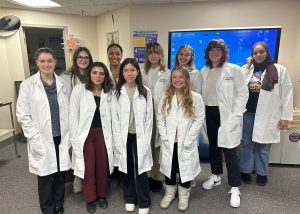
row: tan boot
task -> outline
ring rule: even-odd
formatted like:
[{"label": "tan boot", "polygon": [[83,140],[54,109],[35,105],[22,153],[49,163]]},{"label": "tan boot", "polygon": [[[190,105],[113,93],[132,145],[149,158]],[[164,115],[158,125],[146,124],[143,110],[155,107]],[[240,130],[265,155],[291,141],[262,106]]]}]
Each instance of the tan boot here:
[{"label": "tan boot", "polygon": [[179,184],[178,186],[178,191],[179,199],[178,208],[179,210],[184,212],[185,211],[188,209],[188,205],[190,193],[191,188],[188,189],[180,186]]},{"label": "tan boot", "polygon": [[168,185],[164,184],[165,192],[165,194],[163,198],[160,203],[160,206],[162,209],[166,209],[170,206],[171,202],[175,199],[175,195],[177,190],[177,185]]}]

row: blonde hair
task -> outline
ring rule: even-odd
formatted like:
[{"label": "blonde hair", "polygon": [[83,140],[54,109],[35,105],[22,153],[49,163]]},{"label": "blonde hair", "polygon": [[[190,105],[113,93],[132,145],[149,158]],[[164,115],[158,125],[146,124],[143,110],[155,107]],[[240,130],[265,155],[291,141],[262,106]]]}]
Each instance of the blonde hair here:
[{"label": "blonde hair", "polygon": [[156,53],[160,56],[159,63],[160,70],[161,70],[165,71],[164,56],[163,49],[161,45],[159,43],[156,42],[152,43],[147,44],[145,54],[144,70],[147,75],[150,69],[151,65],[151,64],[148,58],[148,56],[152,53]]},{"label": "blonde hair", "polygon": [[180,47],[176,55],[174,62],[174,67],[178,67],[179,65],[178,57],[179,53],[182,49],[185,49],[191,52],[191,57],[189,62],[188,63],[187,67],[189,70],[190,71],[195,69],[194,60],[195,56],[194,49],[189,45],[184,45],[180,46]]},{"label": "blonde hair", "polygon": [[190,118],[194,116],[194,111],[192,94],[191,89],[190,77],[188,69],[181,66],[176,66],[172,71],[170,83],[167,87],[165,93],[163,102],[162,109],[161,109],[164,116],[168,115],[170,113],[172,106],[171,102],[173,97],[175,93],[175,89],[173,85],[172,84],[172,76],[175,70],[180,71],[184,76],[186,81],[186,85],[183,91],[183,98],[181,108],[183,109],[184,115],[188,118]]}]

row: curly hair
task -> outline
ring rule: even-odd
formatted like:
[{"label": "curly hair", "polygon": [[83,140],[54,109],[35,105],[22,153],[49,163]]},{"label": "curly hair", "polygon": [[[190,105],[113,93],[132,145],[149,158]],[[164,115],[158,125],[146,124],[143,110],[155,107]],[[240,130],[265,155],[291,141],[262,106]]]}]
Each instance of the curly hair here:
[{"label": "curly hair", "polygon": [[209,57],[209,51],[214,48],[221,48],[222,52],[222,57],[220,62],[218,66],[218,67],[222,67],[223,66],[226,61],[227,63],[228,57],[228,48],[223,39],[212,39],[207,45],[207,46],[205,50],[205,57],[204,55],[205,61],[206,59],[205,65],[211,68],[213,68],[212,62],[211,61]]},{"label": "curly hair", "polygon": [[126,83],[123,72],[124,72],[124,67],[129,64],[131,64],[137,70],[138,74],[135,80],[139,94],[145,97],[146,100],[147,98],[147,91],[142,82],[142,76],[138,62],[133,58],[126,58],[122,63],[120,67],[120,70],[118,82],[116,86],[116,90],[115,93],[118,99],[120,97],[121,91],[122,86]]},{"label": "curly hair", "polygon": [[159,43],[155,42],[153,43],[151,43],[147,44],[146,48],[145,55],[144,69],[146,74],[148,74],[149,70],[150,70],[151,64],[148,58],[148,57],[151,53],[155,53],[159,55],[160,56],[159,63],[160,70],[161,70],[165,71],[164,56],[163,49],[161,45]]},{"label": "curly hair", "polygon": [[178,57],[181,50],[184,49],[185,49],[191,52],[191,58],[189,62],[188,63],[187,67],[189,70],[190,71],[195,69],[194,60],[195,56],[194,49],[189,45],[184,45],[180,46],[180,47],[176,55],[174,62],[174,67],[178,67],[179,65]]},{"label": "curly hair", "polygon": [[93,62],[89,68],[88,67],[87,74],[87,80],[85,84],[85,88],[88,90],[92,91],[94,89],[94,85],[91,79],[91,74],[92,70],[94,67],[98,67],[102,68],[105,74],[105,78],[103,84],[102,83],[102,88],[105,93],[107,93],[111,91],[113,87],[113,84],[111,78],[110,78],[108,70],[105,64],[101,62]]},{"label": "curly hair", "polygon": [[187,68],[180,66],[176,66],[172,71],[170,83],[167,87],[165,93],[163,102],[162,109],[161,109],[164,115],[165,116],[169,114],[171,110],[172,106],[171,102],[172,102],[173,97],[175,94],[175,89],[172,83],[172,77],[174,73],[174,71],[178,71],[182,73],[185,77],[186,85],[183,91],[183,98],[181,108],[183,109],[184,115],[188,118],[195,116],[194,112],[193,101],[191,88],[190,77],[189,72]]}]

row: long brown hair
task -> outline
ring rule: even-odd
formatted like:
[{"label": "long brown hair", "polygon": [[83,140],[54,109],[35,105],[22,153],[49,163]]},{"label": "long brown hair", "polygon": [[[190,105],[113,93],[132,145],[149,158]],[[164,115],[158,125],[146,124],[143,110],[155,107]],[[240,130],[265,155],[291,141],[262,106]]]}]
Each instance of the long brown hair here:
[{"label": "long brown hair", "polygon": [[176,67],[180,66],[179,64],[178,57],[181,50],[184,49],[189,50],[191,53],[191,58],[189,62],[188,63],[187,67],[189,70],[190,71],[195,69],[194,60],[195,56],[194,49],[189,45],[184,45],[180,46],[180,47],[176,55],[174,62],[174,67]]},{"label": "long brown hair", "polygon": [[86,69],[87,71],[93,62],[92,56],[88,48],[84,47],[78,47],[75,51],[72,59],[73,61],[72,66],[65,72],[70,75],[71,75],[71,80],[75,80],[74,76],[77,77],[78,77],[80,72],[79,73],[79,68],[77,64],[77,59],[81,51],[82,53],[82,51],[86,52],[89,58],[89,64]]},{"label": "long brown hair", "polygon": [[169,84],[165,92],[165,94],[163,102],[162,109],[161,109],[164,115],[165,116],[169,114],[171,110],[172,106],[171,102],[175,93],[175,89],[172,83],[172,76],[175,70],[180,72],[184,75],[186,83],[186,86],[183,91],[183,98],[181,107],[183,110],[185,116],[189,118],[194,116],[193,100],[192,95],[191,87],[190,78],[189,72],[187,68],[181,66],[177,66],[179,67],[176,67],[172,70],[171,79]]},{"label": "long brown hair", "polygon": [[138,72],[138,74],[135,80],[139,94],[145,97],[146,100],[147,98],[147,91],[142,82],[142,76],[138,62],[133,58],[126,58],[122,63],[120,69],[119,77],[118,82],[116,86],[116,90],[115,95],[116,93],[117,98],[119,98],[121,91],[122,86],[126,83],[126,81],[123,74],[124,67],[129,64],[130,64],[135,67]]}]

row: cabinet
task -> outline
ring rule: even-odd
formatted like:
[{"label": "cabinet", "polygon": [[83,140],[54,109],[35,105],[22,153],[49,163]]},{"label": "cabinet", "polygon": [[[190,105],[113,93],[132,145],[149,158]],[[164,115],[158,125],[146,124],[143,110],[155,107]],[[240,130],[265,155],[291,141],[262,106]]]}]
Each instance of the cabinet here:
[{"label": "cabinet", "polygon": [[281,133],[281,139],[280,143],[274,144],[272,144],[270,154],[270,163],[291,164],[293,164],[300,165],[300,149],[299,145],[300,141],[300,127],[292,127],[294,128],[289,128],[286,130],[282,130]]},{"label": "cabinet", "polygon": [[295,164],[300,165],[300,111],[294,111],[294,119],[293,121],[289,121],[288,129],[284,130],[281,131],[281,138],[280,143],[272,144],[270,154],[270,163],[291,164]]},{"label": "cabinet", "polygon": [[16,140],[16,135],[15,131],[16,133],[14,122],[12,108],[12,102],[2,102],[1,104],[0,102],[0,107],[3,107],[8,106],[10,110],[11,124],[11,128],[4,129],[0,129],[0,137],[2,137],[11,133],[13,134],[13,141],[15,149],[16,156],[18,157],[22,156],[18,153],[17,143]]}]

